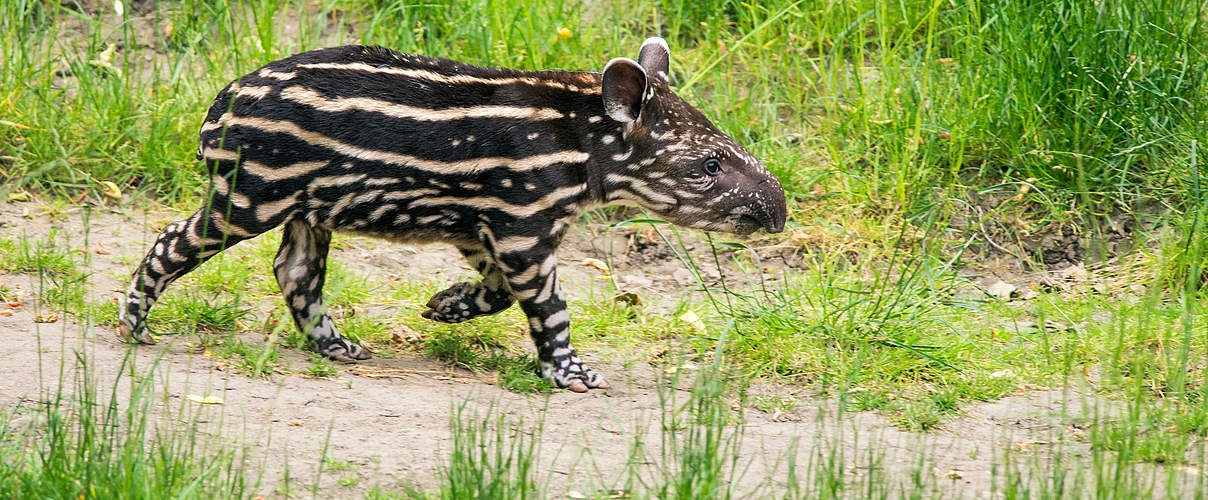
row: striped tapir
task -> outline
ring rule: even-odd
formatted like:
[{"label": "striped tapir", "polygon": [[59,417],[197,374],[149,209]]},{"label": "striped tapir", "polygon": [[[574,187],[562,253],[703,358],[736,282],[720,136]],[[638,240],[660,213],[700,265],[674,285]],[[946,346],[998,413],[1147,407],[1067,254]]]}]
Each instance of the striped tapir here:
[{"label": "striped tapir", "polygon": [[686,227],[746,234],[759,229],[781,232],[786,218],[786,200],[780,183],[758,160],[672,91],[668,79],[670,55],[664,40],[652,37],[641,46],[638,59],[612,58],[601,73],[484,68],[443,59],[404,54],[378,47],[346,46],[309,51],[271,63],[231,83],[218,93],[201,127],[198,158],[206,163],[212,186],[203,207],[188,218],[166,226],[134,274],[119,315],[122,336],[143,343],[154,343],[146,324],[147,311],[170,283],[224,249],[284,224],[282,242],[272,267],[296,326],[308,335],[317,351],[342,362],[368,359],[371,353],[340,335],[322,301],[326,259],[332,230],[409,242],[445,242],[454,245],[482,276],[482,281],[458,283],[432,297],[422,317],[450,324],[500,312],[518,301],[527,317],[544,376],[557,385],[577,392],[608,387],[604,378],[584,365],[571,345],[566,301],[557,276],[556,250],[569,224],[587,210],[609,204],[633,204]]}]

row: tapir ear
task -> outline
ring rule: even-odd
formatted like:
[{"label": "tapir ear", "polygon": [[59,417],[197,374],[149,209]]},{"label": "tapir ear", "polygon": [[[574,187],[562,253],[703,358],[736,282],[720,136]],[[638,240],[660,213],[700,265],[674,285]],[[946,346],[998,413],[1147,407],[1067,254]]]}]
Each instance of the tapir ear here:
[{"label": "tapir ear", "polygon": [[638,63],[628,58],[614,58],[608,62],[603,71],[601,92],[605,111],[613,119],[623,123],[629,123],[636,122],[639,116],[646,97],[647,83],[646,73]]},{"label": "tapir ear", "polygon": [[645,40],[640,49],[638,59],[639,62],[647,74],[656,76],[668,82],[670,72],[669,67],[670,57],[669,48],[665,40],[659,37],[652,37]]}]

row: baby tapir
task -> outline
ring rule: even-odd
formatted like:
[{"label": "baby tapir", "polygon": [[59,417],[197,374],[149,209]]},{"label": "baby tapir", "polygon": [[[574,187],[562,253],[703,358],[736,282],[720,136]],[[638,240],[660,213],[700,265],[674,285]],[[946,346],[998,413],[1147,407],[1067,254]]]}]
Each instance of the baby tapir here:
[{"label": "baby tapir", "polygon": [[586,210],[608,204],[635,204],[681,226],[746,234],[758,229],[781,232],[786,218],[786,200],[780,183],[760,162],[669,88],[669,50],[663,39],[650,38],[641,46],[638,59],[612,58],[600,73],[482,68],[448,60],[404,54],[378,47],[346,46],[309,51],[271,63],[231,83],[218,94],[201,127],[198,159],[205,160],[212,183],[205,205],[188,219],[168,224],[134,274],[119,320],[124,338],[152,344],[145,321],[148,310],[170,283],[223,249],[284,224],[284,234],[272,267],[292,316],[320,353],[343,362],[368,359],[371,353],[340,335],[322,301],[326,258],[333,230],[403,241],[451,243],[482,276],[482,281],[458,283],[430,298],[424,318],[451,324],[502,311],[518,301],[527,317],[545,378],[576,392],[608,387],[603,377],[586,367],[571,346],[566,302],[557,277],[556,250],[569,224]]}]

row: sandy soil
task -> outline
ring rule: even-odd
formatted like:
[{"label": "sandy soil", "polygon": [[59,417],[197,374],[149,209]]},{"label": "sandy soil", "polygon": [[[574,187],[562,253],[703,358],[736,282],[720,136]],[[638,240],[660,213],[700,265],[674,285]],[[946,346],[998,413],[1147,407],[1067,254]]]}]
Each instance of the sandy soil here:
[{"label": "sandy soil", "polygon": [[[323,446],[331,458],[356,464],[351,470],[323,474],[316,485],[323,495],[355,498],[376,483],[391,488],[405,483],[435,489],[437,468],[450,448],[449,415],[460,404],[484,414],[491,406],[528,423],[544,420],[538,475],[549,480],[551,497],[619,488],[635,437],[651,440],[649,462],[657,462],[657,431],[661,405],[656,368],[643,364],[616,365],[585,354],[586,360],[607,375],[614,389],[580,394],[560,392],[545,396],[516,395],[486,383],[478,377],[423,358],[374,359],[342,370],[337,377],[319,379],[293,374],[261,379],[216,370],[216,360],[196,353],[170,338],[163,345],[133,349],[137,367],[151,370],[157,380],[157,407],[164,416],[188,402],[188,395],[218,396],[224,404],[212,406],[210,431],[227,443],[244,443],[265,474],[256,492],[268,498],[280,496],[277,488],[287,467],[296,492],[313,487]],[[841,444],[856,475],[871,456],[881,456],[890,473],[909,474],[925,455],[925,472],[947,480],[960,497],[988,496],[996,452],[1011,446],[1044,454],[1059,440],[1067,453],[1085,450],[1070,423],[1085,411],[1082,397],[1071,391],[1040,391],[976,405],[938,431],[925,434],[903,432],[874,413],[849,414],[836,421],[831,400],[807,401],[788,414],[771,415],[741,407],[746,424],[741,456],[747,471],[737,480],[741,490],[752,491],[771,477],[784,478],[783,459],[798,439],[799,474],[805,475],[810,449],[822,440]],[[75,350],[87,351],[103,387],[108,386],[128,349],[112,328],[83,326],[71,319],[50,324],[35,324],[36,300],[9,317],[0,316],[0,333],[13,344],[39,347],[0,350],[0,411],[8,411],[55,388],[61,362]],[[616,272],[627,286],[651,298],[684,288],[690,278],[664,245],[627,234],[610,234],[598,226],[575,229],[560,254],[570,296],[583,293],[597,271],[577,263],[588,257],[605,259],[611,241]],[[94,295],[112,297],[131,267],[172,214],[98,210],[91,215],[89,241],[100,241],[107,254],[93,253]],[[470,275],[450,246],[417,247],[353,240],[336,254],[363,273],[396,273],[409,279],[446,275],[450,281]],[[42,239],[53,230],[82,243],[81,212],[51,217],[36,203],[0,204],[0,233]],[[0,284],[37,289],[32,276],[0,274]],[[770,394],[798,393],[800,388],[763,384],[755,390]],[[304,366],[303,354],[286,350],[286,365]],[[337,484],[350,473],[362,478],[355,486]]]},{"label": "sandy soil", "polygon": [[[278,496],[278,486],[287,468],[297,491],[307,491],[313,485],[324,446],[330,458],[355,464],[351,470],[363,480],[351,488],[337,484],[349,471],[325,473],[319,479],[319,490],[334,497],[356,497],[375,484],[391,487],[407,484],[429,489],[437,486],[436,473],[450,448],[449,415],[458,404],[484,415],[492,407],[528,424],[544,419],[539,475],[548,476],[551,497],[618,488],[635,436],[657,440],[661,402],[651,367],[606,367],[615,389],[583,395],[563,391],[542,397],[512,394],[429,360],[410,358],[367,361],[376,377],[357,376],[350,367],[334,378],[319,379],[290,374],[266,380],[214,370],[214,360],[170,343],[161,346],[134,348],[135,367],[152,370],[157,382],[156,406],[161,416],[174,414],[190,395],[222,398],[207,417],[217,423],[208,428],[224,442],[247,445],[253,464],[263,464],[264,481],[256,491],[268,498]],[[922,434],[900,431],[875,413],[850,414],[835,422],[832,401],[811,401],[790,414],[774,416],[743,408],[746,425],[741,454],[746,470],[738,482],[744,491],[762,487],[768,477],[784,478],[783,459],[798,439],[799,474],[805,475],[811,450],[822,442],[841,443],[851,470],[856,474],[876,455],[891,474],[910,474],[924,457],[924,473],[951,479],[953,490],[971,498],[988,496],[996,451],[1011,446],[1044,449],[1064,435],[1067,452],[1082,449],[1063,425],[1082,410],[1078,396],[1043,391],[977,405],[938,432]],[[37,343],[41,348],[0,351],[0,369],[11,375],[0,379],[0,407],[6,411],[55,388],[61,360],[78,349],[87,352],[102,386],[108,388],[128,349],[111,329],[89,329],[70,321],[49,325],[32,323],[37,311],[30,309],[0,319],[0,330],[8,337]],[[649,460],[659,460],[656,441],[649,443]],[[122,399],[129,385],[118,384]]]}]

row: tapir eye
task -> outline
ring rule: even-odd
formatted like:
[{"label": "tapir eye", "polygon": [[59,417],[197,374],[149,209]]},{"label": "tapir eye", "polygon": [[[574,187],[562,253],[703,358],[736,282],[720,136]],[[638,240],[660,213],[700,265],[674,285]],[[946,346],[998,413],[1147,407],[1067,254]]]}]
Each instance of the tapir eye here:
[{"label": "tapir eye", "polygon": [[706,173],[712,176],[716,176],[722,172],[722,168],[720,162],[715,159],[711,158],[704,161],[703,167]]}]

